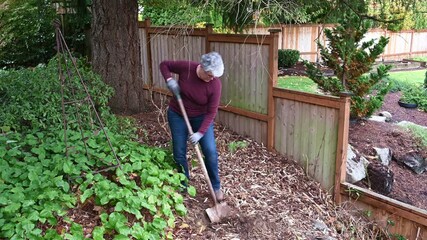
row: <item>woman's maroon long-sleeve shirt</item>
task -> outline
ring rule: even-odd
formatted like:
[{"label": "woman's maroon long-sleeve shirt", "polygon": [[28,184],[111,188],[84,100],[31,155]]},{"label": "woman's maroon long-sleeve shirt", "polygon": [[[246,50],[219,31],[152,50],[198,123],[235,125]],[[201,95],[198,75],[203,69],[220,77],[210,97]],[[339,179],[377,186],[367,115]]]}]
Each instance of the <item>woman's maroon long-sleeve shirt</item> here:
[{"label": "woman's maroon long-sleeve shirt", "polygon": [[[188,116],[193,117],[199,116],[204,114],[205,116],[201,126],[198,132],[204,134],[209,126],[213,122],[218,110],[219,102],[220,104],[221,88],[221,83],[220,79],[215,77],[209,82],[204,81],[197,76],[196,70],[199,63],[190,61],[164,61],[160,63],[160,70],[165,80],[172,77],[172,73],[178,74],[179,78],[177,81],[179,85],[184,106]],[[172,110],[180,114],[181,114],[178,102],[174,96],[170,101],[169,106]]]}]

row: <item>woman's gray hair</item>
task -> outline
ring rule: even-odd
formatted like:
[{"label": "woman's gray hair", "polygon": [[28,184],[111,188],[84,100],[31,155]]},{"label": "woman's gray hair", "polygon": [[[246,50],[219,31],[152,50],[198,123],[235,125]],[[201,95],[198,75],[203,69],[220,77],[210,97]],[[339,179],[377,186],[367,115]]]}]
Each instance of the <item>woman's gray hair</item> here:
[{"label": "woman's gray hair", "polygon": [[211,72],[214,77],[220,77],[223,75],[224,71],[224,66],[222,58],[220,54],[216,52],[209,52],[211,53],[204,54],[202,55],[201,60],[201,65],[204,71],[209,72]]}]

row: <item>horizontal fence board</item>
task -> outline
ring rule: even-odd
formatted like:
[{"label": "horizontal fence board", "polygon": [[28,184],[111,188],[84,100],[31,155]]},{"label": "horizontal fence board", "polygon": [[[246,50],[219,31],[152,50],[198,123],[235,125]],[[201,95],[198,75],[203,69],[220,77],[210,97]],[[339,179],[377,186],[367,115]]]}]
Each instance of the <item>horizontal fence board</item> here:
[{"label": "horizontal fence board", "polygon": [[217,115],[216,120],[231,129],[243,136],[247,136],[260,143],[266,143],[267,137],[267,123],[262,121],[257,120],[242,116],[236,114],[231,112],[227,112],[220,110]]},{"label": "horizontal fence board", "polygon": [[344,101],[342,99],[341,101],[338,97],[319,95],[313,94],[295,91],[286,89],[278,88],[275,87],[273,90],[273,96],[275,97],[288,99],[292,99],[311,104],[329,107],[338,109],[340,106],[340,102]]},{"label": "horizontal fence board", "polygon": [[[364,212],[369,211],[373,220],[389,230],[390,233],[394,233],[402,235],[407,239],[427,239],[427,211],[379,194],[367,189],[362,188],[348,183],[341,183],[341,193],[344,198],[351,202],[352,207]],[[357,200],[355,200],[349,195],[357,190],[358,194]]]}]

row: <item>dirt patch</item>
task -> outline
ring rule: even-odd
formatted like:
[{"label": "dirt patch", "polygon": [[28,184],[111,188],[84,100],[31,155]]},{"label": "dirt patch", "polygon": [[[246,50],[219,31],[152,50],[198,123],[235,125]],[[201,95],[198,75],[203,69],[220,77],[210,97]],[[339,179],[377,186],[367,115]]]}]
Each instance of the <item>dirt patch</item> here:
[{"label": "dirt patch", "polygon": [[[404,121],[410,121],[419,125],[427,126],[427,113],[413,109],[409,109],[400,107],[397,102],[400,97],[400,92],[390,93],[386,96],[381,110],[377,112],[386,111],[391,113],[393,117],[391,122],[360,121],[351,123],[349,133],[349,143],[363,155],[373,157],[375,154],[373,147],[384,148],[390,148],[395,156],[401,156],[410,152],[417,153],[427,159],[427,151],[425,147],[422,147],[419,140],[414,138],[409,132],[396,125],[397,122]],[[416,174],[405,166],[400,165],[396,162],[392,160],[390,168],[394,175],[394,183],[392,191],[388,196],[392,198],[412,205],[423,209],[427,209],[427,173]],[[367,187],[367,184],[364,180],[360,185]]]}]

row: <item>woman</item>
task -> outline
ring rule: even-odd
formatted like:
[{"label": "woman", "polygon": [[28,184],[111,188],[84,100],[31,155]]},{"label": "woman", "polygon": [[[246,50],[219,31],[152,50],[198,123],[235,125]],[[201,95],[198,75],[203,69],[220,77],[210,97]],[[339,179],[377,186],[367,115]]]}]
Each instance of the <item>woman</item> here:
[{"label": "woman", "polygon": [[[216,52],[212,52],[202,55],[200,63],[191,61],[164,61],[160,63],[160,71],[166,81],[168,87],[175,96],[180,94],[191,125],[194,133],[188,139],[194,144],[200,143],[203,154],[205,163],[217,200],[222,201],[224,196],[221,190],[218,168],[218,155],[215,140],[213,123],[218,110],[221,93],[221,82],[219,77],[223,75],[224,67],[221,56]],[[178,166],[179,171],[182,172],[190,179],[186,155],[187,149],[187,141],[189,133],[177,100],[174,96],[170,101],[168,111],[168,119],[169,125],[172,135],[173,152],[174,158]],[[172,73],[178,74],[178,81],[172,77]]]}]

